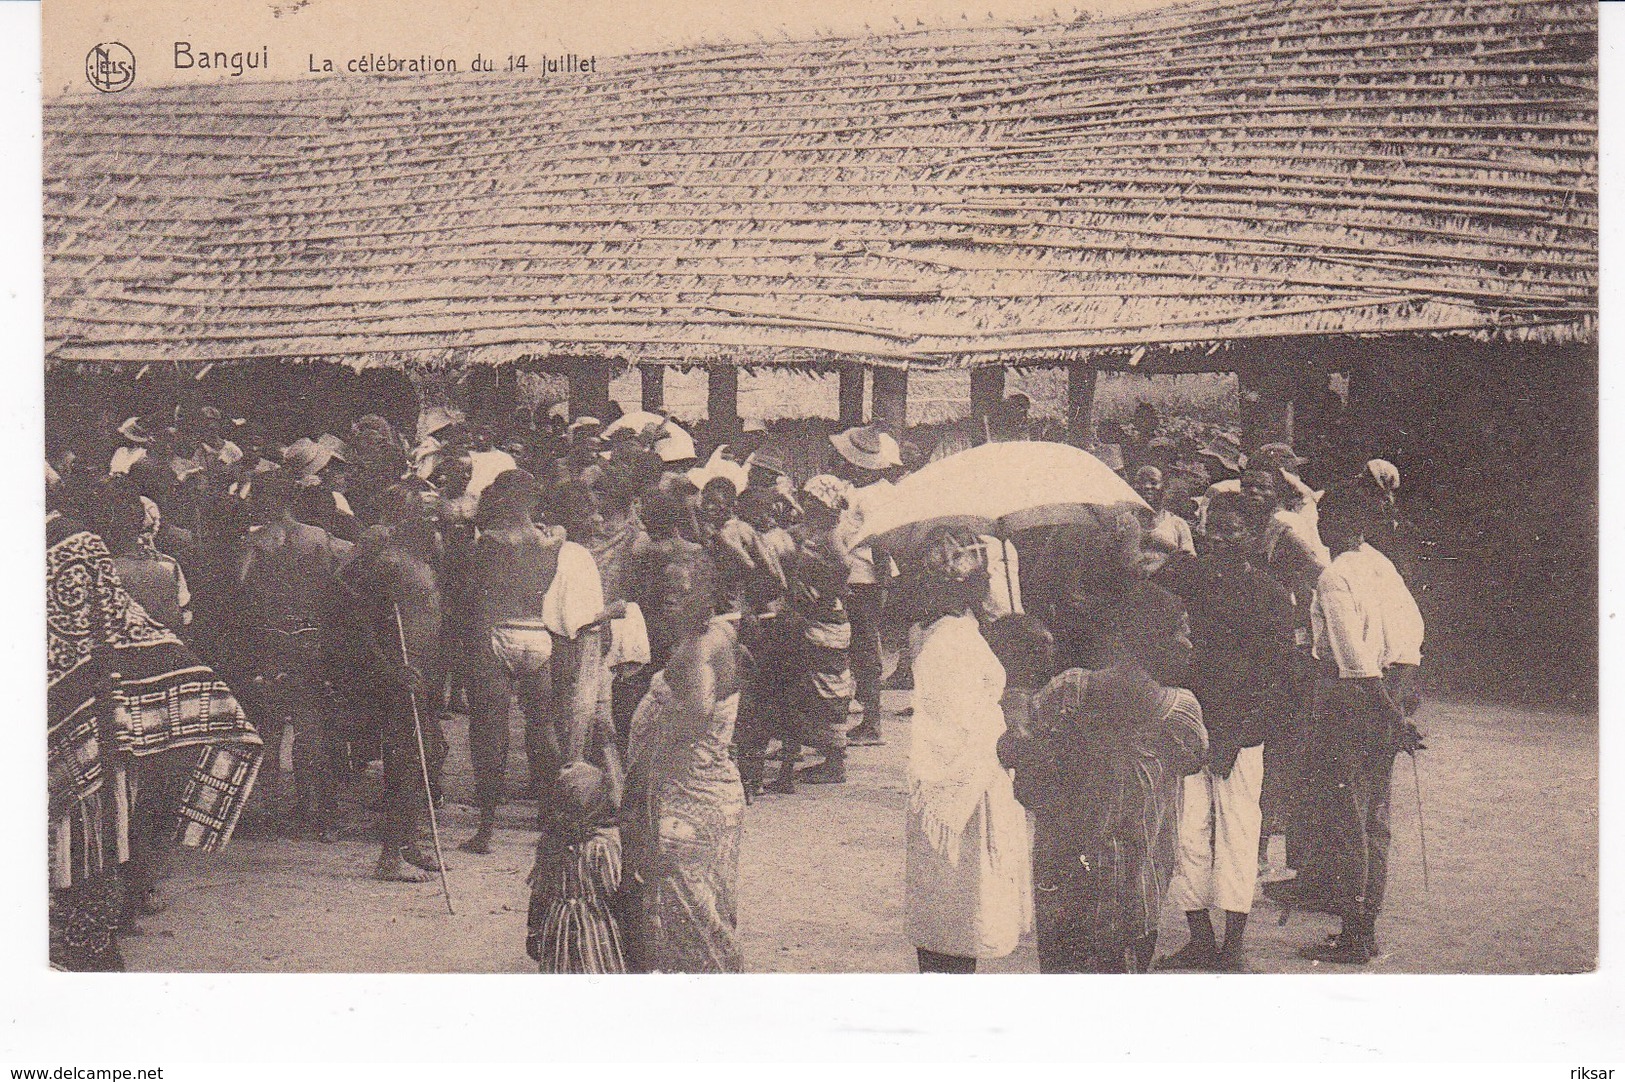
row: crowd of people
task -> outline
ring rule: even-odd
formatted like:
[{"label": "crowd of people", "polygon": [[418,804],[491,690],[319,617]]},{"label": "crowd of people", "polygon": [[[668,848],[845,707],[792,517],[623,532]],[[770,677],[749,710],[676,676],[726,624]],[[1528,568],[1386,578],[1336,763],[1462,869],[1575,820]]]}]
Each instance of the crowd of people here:
[{"label": "crowd of people", "polygon": [[[759,430],[703,451],[682,427],[653,413],[564,419],[525,413],[492,427],[440,406],[423,410],[410,439],[377,414],[284,443],[212,406],[91,426],[47,450],[48,512],[91,558],[110,618],[85,635],[116,648],[137,623],[187,655],[166,673],[208,673],[207,734],[165,745],[184,765],[129,788],[130,825],[113,816],[118,890],[53,879],[53,959],[72,968],[114,968],[118,929],[163,905],[164,852],[214,793],[207,845],[241,830],[341,838],[362,777],[378,774],[376,878],[420,883],[442,869],[423,832],[432,807],[444,806],[445,720],[465,714],[478,822],[460,850],[490,854],[500,807],[518,793],[535,803],[538,842],[524,946],[544,972],[741,971],[736,901],[741,824],[749,803],[846,781],[850,753],[886,741],[881,687],[911,688],[905,913],[921,971],[965,972],[1008,952],[1035,925],[1043,971],[1245,970],[1244,930],[1261,874],[1294,906],[1340,915],[1342,932],[1310,953],[1349,965],[1371,960],[1386,875],[1388,778],[1397,752],[1415,749],[1422,620],[1395,564],[1397,470],[1379,459],[1316,490],[1291,446],[1270,443],[1248,453],[1222,430],[1198,445],[1146,406],[1087,445],[1145,501],[1095,509],[1077,523],[991,537],[947,522],[905,547],[864,529],[924,454],[877,427],[857,426],[827,437],[828,472],[792,478],[790,449]],[[1029,404],[1018,394],[998,405],[980,440],[1027,440]],[[1159,960],[1155,932],[1165,903],[1186,912],[1190,942]],[[119,686],[57,710],[54,637],[52,733],[95,704],[139,701]],[[523,789],[509,777],[510,715],[523,717]],[[100,939],[90,963],[63,928],[90,919]],[[1266,868],[1269,836],[1280,833],[1294,877]],[[52,556],[52,594],[72,592]],[[53,846],[53,867],[81,857]]]}]

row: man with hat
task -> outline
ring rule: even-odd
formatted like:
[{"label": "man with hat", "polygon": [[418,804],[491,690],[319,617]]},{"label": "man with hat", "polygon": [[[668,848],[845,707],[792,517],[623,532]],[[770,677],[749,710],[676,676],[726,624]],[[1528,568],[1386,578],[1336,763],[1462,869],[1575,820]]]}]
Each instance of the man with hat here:
[{"label": "man with hat", "polygon": [[[1300,804],[1305,751],[1303,741],[1313,689],[1313,664],[1309,657],[1311,643],[1310,606],[1318,579],[1331,561],[1315,527],[1303,515],[1284,507],[1288,482],[1279,452],[1261,449],[1259,455],[1244,460],[1247,466],[1238,484],[1247,525],[1247,546],[1254,561],[1289,592],[1294,612],[1294,646],[1290,693],[1286,696],[1288,715],[1277,728],[1276,738],[1265,746],[1265,769],[1262,799],[1266,827],[1260,844],[1261,858],[1273,833],[1286,835],[1288,867],[1299,867],[1306,842]],[[1220,499],[1217,485],[1210,489],[1210,501]]]},{"label": "man with hat", "polygon": [[681,474],[697,463],[697,450],[692,436],[684,429],[668,420],[653,443],[651,448],[659,457],[667,473]]},{"label": "man with hat", "polygon": [[876,745],[883,743],[881,732],[881,618],[885,595],[870,543],[854,543],[866,520],[889,500],[894,489],[885,472],[901,466],[900,448],[890,435],[874,427],[854,427],[828,437],[841,460],[836,467],[836,474],[851,485],[835,536],[848,568],[848,615],[851,626],[850,663],[856,687],[855,701],[862,707],[862,721],[848,735],[849,744]]},{"label": "man with hat", "polygon": [[1239,477],[1246,464],[1246,457],[1243,453],[1240,438],[1232,432],[1218,429],[1198,453],[1199,457],[1206,459],[1211,473],[1216,475],[1220,480]]},{"label": "man with hat", "polygon": [[790,520],[780,522],[781,526],[788,528],[793,525],[800,512],[800,505],[787,465],[787,460],[782,448],[769,444],[760,447],[748,455],[744,463],[747,471],[747,489],[765,490],[772,498],[784,500],[793,513]]},{"label": "man with hat", "polygon": [[286,466],[295,473],[299,493],[295,512],[300,520],[320,527],[334,536],[353,543],[359,538],[360,527],[343,493],[348,483],[348,449],[341,439],[331,434],[325,434],[317,440],[302,438],[284,450]]},{"label": "man with hat", "polygon": [[570,423],[566,431],[568,446],[566,457],[572,480],[593,487],[601,483],[604,471],[601,453],[605,448],[605,442],[602,435],[604,427],[599,418],[591,416],[580,416]]},{"label": "man with hat", "polygon": [[[1245,971],[1244,936],[1258,878],[1266,749],[1292,710],[1289,700],[1293,623],[1291,601],[1286,589],[1253,563],[1249,553],[1246,513],[1239,493],[1223,493],[1209,507],[1209,535],[1202,556],[1178,573],[1175,592],[1189,604],[1193,649],[1190,688],[1201,703],[1210,743],[1210,757],[1201,770],[1186,777],[1180,812],[1178,868],[1170,888],[1172,904],[1184,912],[1192,935],[1186,946],[1162,963],[1165,967]],[[1209,908],[1225,913],[1222,951],[1218,944]]]},{"label": "man with hat", "polygon": [[152,437],[144,426],[139,416],[132,416],[123,421],[117,428],[118,441],[110,459],[108,472],[112,475],[128,474],[135,465],[148,457],[148,450],[152,444]]},{"label": "man with hat", "polygon": [[411,452],[411,456],[415,471],[421,479],[429,480],[439,463],[439,458],[457,431],[462,428],[466,417],[459,411],[442,405],[426,408],[419,417],[417,429],[417,441]]},{"label": "man with hat", "polygon": [[1391,562],[1363,541],[1365,532],[1381,513],[1379,501],[1363,488],[1347,487],[1328,492],[1322,508],[1324,533],[1334,557],[1319,579],[1313,602],[1313,655],[1319,667],[1314,706],[1309,778],[1309,809],[1314,841],[1298,884],[1299,901],[1328,908],[1342,919],[1341,931],[1328,943],[1305,948],[1303,955],[1319,961],[1362,966],[1380,954],[1374,927],[1386,893],[1391,775],[1396,754],[1418,750],[1422,735],[1405,718],[1416,709],[1413,678],[1420,663],[1425,625],[1412,595]]}]

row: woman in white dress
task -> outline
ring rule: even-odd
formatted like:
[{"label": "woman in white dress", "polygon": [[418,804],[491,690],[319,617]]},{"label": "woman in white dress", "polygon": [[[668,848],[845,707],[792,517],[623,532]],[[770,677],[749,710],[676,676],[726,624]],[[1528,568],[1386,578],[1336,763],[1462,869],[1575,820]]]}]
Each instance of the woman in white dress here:
[{"label": "woman in white dress", "polygon": [[906,839],[905,911],[907,932],[917,948],[920,972],[974,972],[977,960],[1008,956],[1031,924],[1030,853],[1025,812],[1015,798],[1010,773],[1000,765],[995,748],[1006,727],[1000,704],[1006,673],[982,637],[975,612],[988,590],[987,560],[981,539],[966,531],[943,528],[928,539],[921,568],[910,585],[925,634],[914,664],[914,708]]}]

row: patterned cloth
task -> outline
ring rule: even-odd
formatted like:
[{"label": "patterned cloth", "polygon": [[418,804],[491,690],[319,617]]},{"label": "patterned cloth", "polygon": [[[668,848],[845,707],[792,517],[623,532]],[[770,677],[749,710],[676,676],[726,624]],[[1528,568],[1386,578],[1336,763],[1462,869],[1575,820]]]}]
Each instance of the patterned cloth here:
[{"label": "patterned cloth", "polygon": [[792,610],[802,630],[795,706],[808,715],[822,716],[821,704],[835,702],[843,712],[856,687],[849,663],[851,629],[846,604],[848,591],[846,565],[825,534],[802,533],[792,558],[786,565]]},{"label": "patterned cloth", "polygon": [[630,740],[627,795],[621,818],[628,870],[641,880],[640,952],[648,969],[657,972],[712,973],[743,971],[743,962],[737,929],[736,896],[744,798],[738,771],[728,755],[738,707],[738,694],[716,703],[705,718],[687,718],[662,674],[658,674],[634,716]]},{"label": "patterned cloth", "polygon": [[1073,669],[1058,675],[1031,703],[1031,738],[1018,743],[1015,794],[1035,817],[1034,894],[1041,971],[1048,972],[1123,971],[1125,954],[1135,942],[1155,933],[1165,893],[1176,864],[1179,797],[1183,777],[1199,768],[1207,749],[1198,701],[1184,688],[1155,688],[1152,702],[1139,702],[1136,688],[1127,691],[1107,673]]},{"label": "patterned cloth", "polygon": [[49,957],[53,967],[76,972],[120,971],[126,968],[115,939],[121,918],[123,905],[123,888],[117,872],[109,871],[66,888],[53,891],[50,900],[49,931]]},{"label": "patterned cloth", "polygon": [[581,842],[560,846],[544,833],[530,881],[532,889],[527,925],[527,951],[543,973],[625,973],[627,968],[620,929],[611,907],[621,881],[621,843],[616,827],[603,827]]},{"label": "patterned cloth", "polygon": [[228,842],[262,757],[261,740],[229,689],[168,630],[155,623],[120,585],[111,557],[100,538],[59,515],[48,521],[47,584],[48,676],[48,787],[53,884],[60,889],[96,877],[128,856],[130,788],[128,767],[133,760],[185,747],[199,751],[175,815],[176,837],[183,844],[213,850]]}]

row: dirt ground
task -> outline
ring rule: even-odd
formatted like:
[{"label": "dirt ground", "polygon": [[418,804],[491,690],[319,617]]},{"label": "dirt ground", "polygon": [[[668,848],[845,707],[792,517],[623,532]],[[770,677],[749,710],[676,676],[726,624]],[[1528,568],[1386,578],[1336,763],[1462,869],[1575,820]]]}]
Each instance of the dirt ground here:
[{"label": "dirt ground", "polygon": [[[1425,708],[1432,737],[1420,760],[1431,890],[1424,893],[1414,784],[1408,759],[1396,764],[1390,893],[1379,930],[1386,953],[1371,972],[1509,973],[1586,971],[1595,966],[1598,920],[1598,751],[1596,718],[1457,703],[1434,703]],[[524,828],[532,810],[517,801],[505,807],[494,853],[481,857],[451,850],[472,831],[472,809],[454,802],[443,815],[456,916],[448,916],[437,884],[384,884],[369,878],[376,851],[363,828],[338,843],[241,837],[220,855],[182,854],[168,886],[172,904],[125,943],[132,970],[221,972],[527,972],[534,968],[523,952],[526,887],[535,835]],[[908,721],[892,717],[885,747],[853,749],[848,784],[763,799],[746,810],[739,909],[747,969],[756,972],[905,972],[914,969],[913,951],[902,932],[903,829]],[[1331,917],[1297,914],[1282,928],[1274,903],[1260,900],[1249,933],[1253,963],[1260,972],[1310,972],[1318,966],[1298,959],[1296,949],[1334,928]],[[453,800],[468,793],[465,726],[455,718],[446,726],[453,749],[447,786]],[[1014,955],[982,966],[994,972],[1036,972],[1036,956],[1029,936]],[[1183,918],[1175,912],[1164,921],[1163,950],[1176,949],[1184,939]],[[905,694],[888,693],[888,711],[905,705]]]}]

